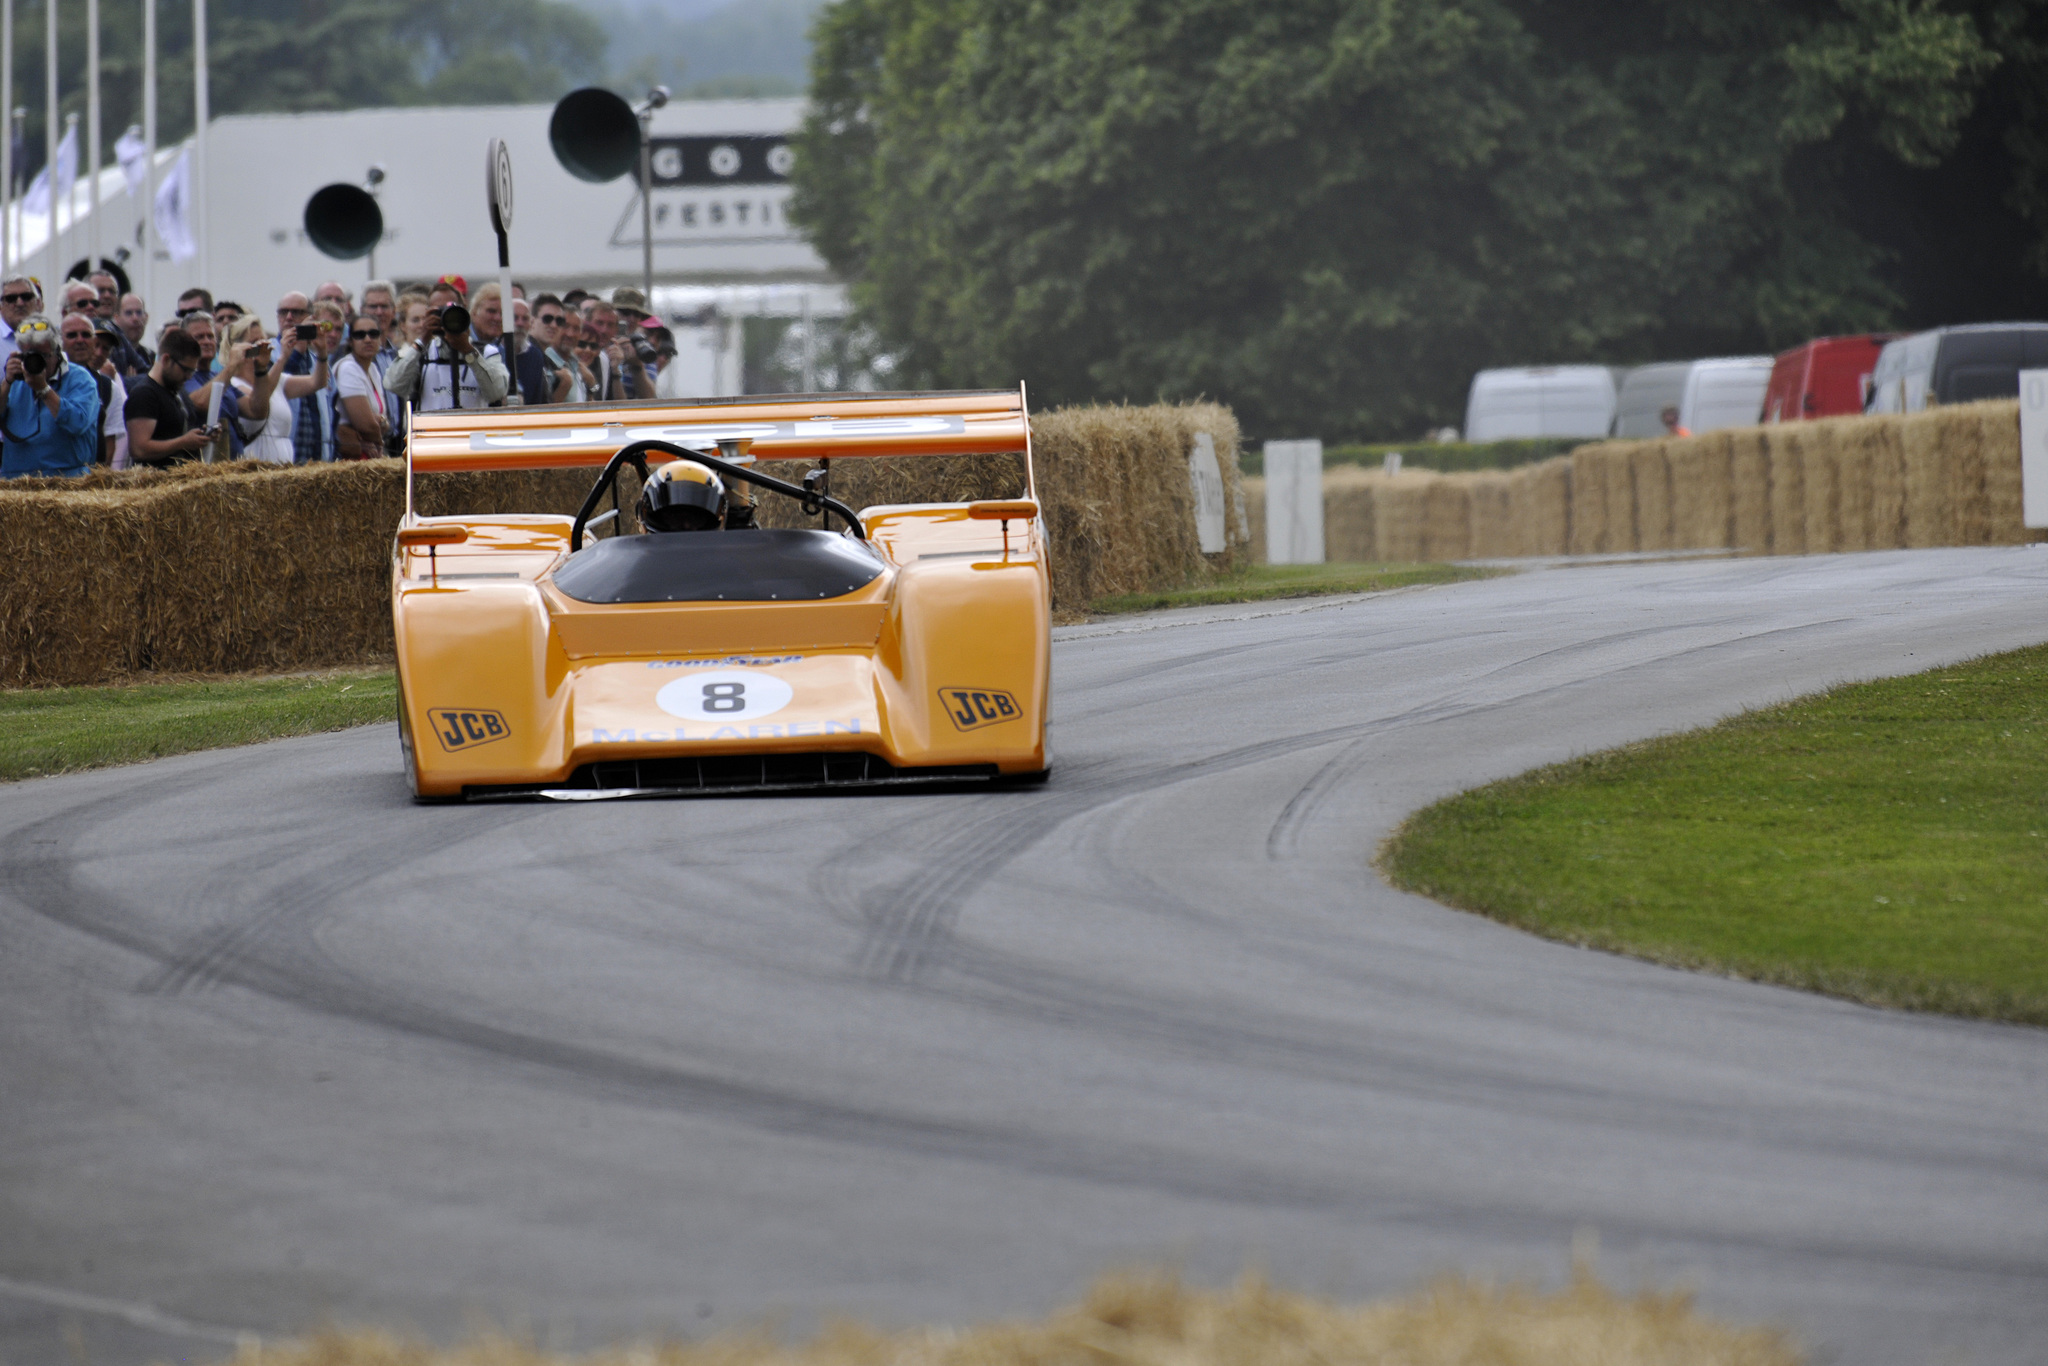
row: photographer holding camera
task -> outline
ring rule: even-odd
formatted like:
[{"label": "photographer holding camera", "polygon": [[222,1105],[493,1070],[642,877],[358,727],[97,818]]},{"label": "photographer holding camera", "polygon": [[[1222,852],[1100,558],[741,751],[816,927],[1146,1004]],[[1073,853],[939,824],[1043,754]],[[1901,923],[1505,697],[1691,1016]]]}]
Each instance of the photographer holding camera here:
[{"label": "photographer holding camera", "polygon": [[0,454],[0,476],[79,476],[89,471],[97,458],[99,395],[91,374],[81,366],[69,363],[60,348],[58,332],[47,318],[37,314],[20,322],[15,329],[16,351],[6,360],[7,397],[4,426],[4,454]]},{"label": "photographer holding camera", "polygon": [[421,343],[403,346],[383,377],[386,390],[395,398],[409,401],[419,411],[436,411],[454,408],[471,409],[498,405],[509,390],[509,375],[499,344],[482,345],[472,333],[472,319],[466,306],[457,300],[429,310]]}]

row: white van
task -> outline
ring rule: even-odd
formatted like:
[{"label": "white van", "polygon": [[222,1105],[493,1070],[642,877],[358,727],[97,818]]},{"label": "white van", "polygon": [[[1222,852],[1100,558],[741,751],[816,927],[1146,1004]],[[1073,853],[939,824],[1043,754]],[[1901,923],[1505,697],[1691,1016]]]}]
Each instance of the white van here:
[{"label": "white van", "polygon": [[1885,413],[1922,411],[1926,406],[2019,395],[2019,372],[2048,364],[2048,323],[2002,323],[1952,326],[1900,337],[1886,343],[1878,358],[1866,400],[1866,411]]},{"label": "white van", "polygon": [[1606,366],[1574,365],[1491,369],[1476,373],[1469,391],[1464,437],[1469,443],[1536,437],[1600,437],[1607,434],[1616,408],[1615,376]]},{"label": "white van", "polygon": [[1768,356],[1747,356],[1652,364],[1630,370],[1620,389],[1612,435],[1622,438],[1643,438],[1667,435],[1662,419],[1664,408],[1677,407],[1680,427],[1695,434],[1721,428],[1758,425],[1775,358]]}]

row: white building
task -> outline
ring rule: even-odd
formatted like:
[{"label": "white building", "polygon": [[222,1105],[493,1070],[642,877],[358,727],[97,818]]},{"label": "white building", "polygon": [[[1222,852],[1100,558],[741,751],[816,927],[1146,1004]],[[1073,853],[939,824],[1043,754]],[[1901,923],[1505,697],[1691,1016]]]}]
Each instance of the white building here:
[{"label": "white building", "polygon": [[[229,116],[212,120],[190,220],[200,237],[195,258],[176,262],[159,242],[147,298],[154,319],[169,318],[179,290],[198,282],[267,316],[279,295],[336,278],[354,290],[374,275],[407,281],[461,273],[474,287],[497,274],[497,250],[486,201],[484,161],[489,138],[506,140],[514,169],[513,273],[530,291],[639,285],[642,272],[641,214],[637,176],[593,186],[560,168],[549,144],[550,104],[490,107],[373,109],[331,113]],[[717,325],[678,336],[680,364],[706,370],[694,393],[739,391],[735,318],[751,314],[829,318],[845,312],[844,290],[785,215],[789,198],[787,137],[802,119],[802,99],[673,101],[653,115],[652,138],[655,307],[671,317],[713,308]],[[377,192],[385,232],[372,257],[338,262],[313,247],[302,221],[313,192],[330,183],[362,184],[372,166],[383,168]],[[89,185],[81,178],[59,220],[60,252],[46,251],[46,219],[16,215],[10,258],[46,280],[86,254],[90,238]],[[140,201],[115,167],[100,177],[102,253],[128,247],[127,271],[141,288]],[[182,149],[160,152],[159,183]]]}]

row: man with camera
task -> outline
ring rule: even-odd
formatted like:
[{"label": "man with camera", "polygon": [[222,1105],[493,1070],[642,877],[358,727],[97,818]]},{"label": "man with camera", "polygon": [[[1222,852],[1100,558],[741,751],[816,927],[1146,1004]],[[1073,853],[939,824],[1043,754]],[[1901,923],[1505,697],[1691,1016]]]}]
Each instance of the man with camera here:
[{"label": "man with camera", "polygon": [[509,373],[497,345],[482,346],[473,334],[470,311],[458,301],[429,310],[421,343],[403,346],[383,377],[387,391],[420,411],[475,409],[501,403],[509,389]]},{"label": "man with camera", "polygon": [[161,341],[157,359],[150,371],[130,385],[122,416],[128,432],[131,464],[164,467],[197,459],[214,438],[215,432],[196,423],[181,391],[200,365],[200,344],[181,328],[167,331]]},{"label": "man with camera", "polygon": [[4,428],[4,453],[0,453],[0,477],[83,475],[91,468],[98,453],[98,392],[89,371],[67,362],[59,346],[58,332],[47,318],[37,315],[24,319],[15,330],[16,349],[4,365],[7,388]]}]

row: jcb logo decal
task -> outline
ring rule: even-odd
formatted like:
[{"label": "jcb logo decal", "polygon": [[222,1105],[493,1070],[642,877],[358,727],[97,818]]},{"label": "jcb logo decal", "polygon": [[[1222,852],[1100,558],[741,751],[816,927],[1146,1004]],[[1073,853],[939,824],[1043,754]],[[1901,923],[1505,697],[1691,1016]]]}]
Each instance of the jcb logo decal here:
[{"label": "jcb logo decal", "polygon": [[1012,693],[1003,690],[968,688],[940,688],[939,694],[947,709],[950,718],[957,728],[964,731],[1018,719],[1023,715]]},{"label": "jcb logo decal", "polygon": [[474,747],[504,738],[510,733],[502,713],[492,710],[436,708],[430,710],[429,715],[441,744],[446,750],[453,751]]}]

